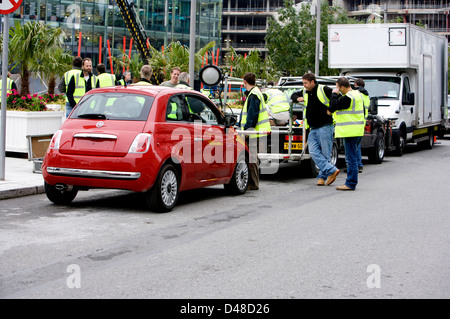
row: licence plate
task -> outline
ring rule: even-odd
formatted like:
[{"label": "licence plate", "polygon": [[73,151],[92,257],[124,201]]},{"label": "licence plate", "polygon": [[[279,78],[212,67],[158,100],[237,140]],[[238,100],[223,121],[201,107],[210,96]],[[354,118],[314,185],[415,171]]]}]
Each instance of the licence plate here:
[{"label": "licence plate", "polygon": [[[302,150],[302,143],[292,143],[291,145],[291,149],[294,150]],[[284,148],[285,150],[289,149],[289,143],[284,143]]]}]

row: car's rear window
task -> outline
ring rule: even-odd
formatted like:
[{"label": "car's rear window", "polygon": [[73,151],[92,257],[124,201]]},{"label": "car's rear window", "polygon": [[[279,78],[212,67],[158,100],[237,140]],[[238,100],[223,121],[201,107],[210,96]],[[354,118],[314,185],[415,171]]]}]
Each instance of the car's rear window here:
[{"label": "car's rear window", "polygon": [[79,103],[70,117],[72,119],[104,119],[117,120],[140,121],[146,121],[148,117],[154,98],[149,96],[125,93],[110,92],[112,93],[98,93],[85,96]]}]

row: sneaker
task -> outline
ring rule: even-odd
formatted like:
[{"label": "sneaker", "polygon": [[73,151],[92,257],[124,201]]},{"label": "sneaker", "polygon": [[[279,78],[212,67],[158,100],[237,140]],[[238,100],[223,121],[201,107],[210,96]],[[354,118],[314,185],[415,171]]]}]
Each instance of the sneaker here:
[{"label": "sneaker", "polygon": [[320,178],[320,179],[317,180],[317,186],[324,186],[325,184],[325,180]]},{"label": "sneaker", "polygon": [[336,178],[340,172],[338,168],[336,171],[329,176],[328,177],[326,183],[327,186],[331,185],[336,179]]},{"label": "sneaker", "polygon": [[361,167],[363,166],[359,167],[358,173],[362,173],[363,171],[363,167]]}]

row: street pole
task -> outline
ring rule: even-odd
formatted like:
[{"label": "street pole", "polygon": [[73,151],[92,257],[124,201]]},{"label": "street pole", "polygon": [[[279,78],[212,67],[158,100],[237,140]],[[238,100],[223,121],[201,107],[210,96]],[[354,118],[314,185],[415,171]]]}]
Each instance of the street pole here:
[{"label": "street pole", "polygon": [[9,28],[9,14],[5,14],[3,20],[4,24],[3,33],[3,42],[2,65],[2,80],[1,113],[1,117],[0,130],[1,134],[0,139],[0,180],[5,180],[5,168],[6,136],[6,120],[7,98],[7,82],[8,62]]},{"label": "street pole", "polygon": [[317,10],[316,11],[316,41],[315,60],[315,76],[319,76],[319,64],[320,44],[320,35],[321,15],[321,0],[317,0],[316,5]]},{"label": "street pole", "polygon": [[195,74],[194,75],[195,69],[195,44],[196,24],[197,2],[196,0],[192,0],[191,2],[190,23],[190,35],[189,62],[190,87],[194,88]]}]

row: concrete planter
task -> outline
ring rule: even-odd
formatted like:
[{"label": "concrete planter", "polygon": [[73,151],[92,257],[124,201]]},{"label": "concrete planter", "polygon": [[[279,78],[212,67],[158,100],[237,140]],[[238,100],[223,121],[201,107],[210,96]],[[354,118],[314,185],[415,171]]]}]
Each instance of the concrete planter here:
[{"label": "concrete planter", "polygon": [[53,134],[58,130],[65,119],[65,111],[48,111],[36,112],[14,111],[6,111],[6,151],[24,153],[28,153],[28,142],[27,135],[48,135]]}]

